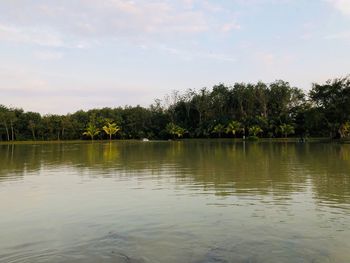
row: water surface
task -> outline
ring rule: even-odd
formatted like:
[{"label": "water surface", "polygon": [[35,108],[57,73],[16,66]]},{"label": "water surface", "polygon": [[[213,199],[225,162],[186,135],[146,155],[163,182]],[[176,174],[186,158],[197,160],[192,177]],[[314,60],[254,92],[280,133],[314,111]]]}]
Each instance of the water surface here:
[{"label": "water surface", "polygon": [[189,262],[193,263],[212,262],[350,262],[350,145],[279,143],[246,143],[224,140],[194,141],[180,142],[111,142],[13,145],[0,145],[0,262]]}]

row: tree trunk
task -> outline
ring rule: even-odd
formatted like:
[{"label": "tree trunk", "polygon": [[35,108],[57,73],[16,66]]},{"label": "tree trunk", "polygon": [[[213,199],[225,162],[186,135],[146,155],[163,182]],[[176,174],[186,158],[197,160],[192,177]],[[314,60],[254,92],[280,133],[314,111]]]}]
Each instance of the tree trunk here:
[{"label": "tree trunk", "polygon": [[186,111],[187,117],[189,120],[190,116],[190,105],[187,105],[186,103]]},{"label": "tree trunk", "polygon": [[267,107],[265,103],[264,102],[263,111],[263,117],[265,117],[266,119],[267,115]]},{"label": "tree trunk", "polygon": [[10,140],[9,131],[7,125],[6,121],[5,123],[4,121],[5,131],[6,129],[7,140],[9,141]]},{"label": "tree trunk", "polygon": [[36,139],[35,135],[35,131],[32,127],[31,131],[32,131],[33,140],[35,141]]}]

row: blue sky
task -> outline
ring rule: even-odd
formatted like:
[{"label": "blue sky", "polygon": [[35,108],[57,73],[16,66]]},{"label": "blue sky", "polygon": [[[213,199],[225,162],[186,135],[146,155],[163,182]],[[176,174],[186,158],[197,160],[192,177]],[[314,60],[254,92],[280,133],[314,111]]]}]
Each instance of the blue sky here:
[{"label": "blue sky", "polygon": [[230,85],[236,82],[271,82],[277,79],[288,80],[292,85],[309,90],[313,81],[322,82],[330,78],[344,76],[350,73],[350,0],[168,0],[63,0],[59,1],[35,0],[0,0],[0,104],[21,107],[25,110],[46,113],[66,113],[94,107],[136,105],[148,106],[157,98],[161,99],[173,90],[199,89],[221,83]]}]

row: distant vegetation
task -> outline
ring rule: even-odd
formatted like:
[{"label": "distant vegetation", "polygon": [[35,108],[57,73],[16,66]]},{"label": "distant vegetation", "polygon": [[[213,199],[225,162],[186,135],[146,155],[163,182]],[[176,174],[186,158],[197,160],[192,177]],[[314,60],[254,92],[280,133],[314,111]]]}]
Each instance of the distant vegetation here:
[{"label": "distant vegetation", "polygon": [[260,82],[256,84],[237,83],[232,86],[216,85],[210,90],[206,88],[197,91],[193,90],[188,90],[182,94],[177,91],[173,92],[163,100],[157,100],[150,107],[146,108],[140,106],[94,109],[87,111],[80,110],[72,114],[62,115],[51,114],[42,116],[35,112],[25,112],[21,109],[8,107],[0,105],[0,141],[30,140],[116,139],[137,139],[146,137],[152,139],[182,138],[235,137],[266,137],[270,138],[291,136],[302,137],[315,136],[319,137],[342,138],[350,136],[350,77],[328,80],[325,84],[313,84],[312,88],[307,95],[299,88],[291,87],[289,83],[281,80],[268,84]]}]

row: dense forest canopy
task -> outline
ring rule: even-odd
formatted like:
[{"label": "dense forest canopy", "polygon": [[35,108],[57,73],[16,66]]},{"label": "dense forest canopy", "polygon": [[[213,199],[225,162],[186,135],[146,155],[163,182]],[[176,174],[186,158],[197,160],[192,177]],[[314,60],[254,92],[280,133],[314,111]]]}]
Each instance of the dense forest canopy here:
[{"label": "dense forest canopy", "polygon": [[62,115],[51,114],[42,116],[35,112],[26,112],[18,108],[9,108],[0,104],[0,140],[4,141],[23,140],[40,140],[107,139],[117,138],[130,139],[148,138],[152,139],[185,138],[230,137],[256,136],[267,137],[286,137],[291,135],[299,137],[316,136],[329,136],[333,138],[342,138],[350,135],[350,77],[328,80],[325,84],[313,84],[312,88],[308,94],[299,88],[291,87],[289,83],[281,80],[268,84],[261,82],[255,84],[247,83],[237,83],[232,86],[216,85],[212,89],[188,90],[183,93],[174,91],[163,100],[156,100],[154,104],[147,108],[141,106],[94,109],[86,111],[81,110],[72,114]]}]

